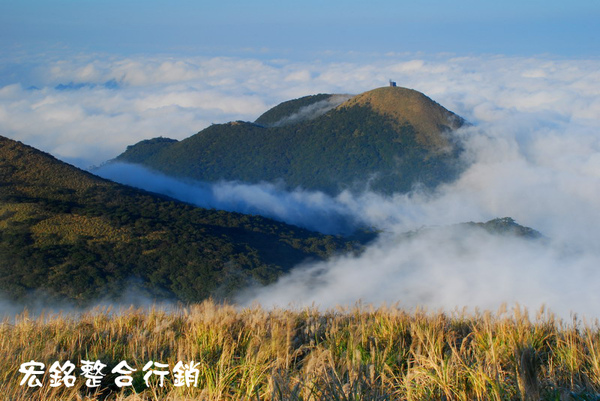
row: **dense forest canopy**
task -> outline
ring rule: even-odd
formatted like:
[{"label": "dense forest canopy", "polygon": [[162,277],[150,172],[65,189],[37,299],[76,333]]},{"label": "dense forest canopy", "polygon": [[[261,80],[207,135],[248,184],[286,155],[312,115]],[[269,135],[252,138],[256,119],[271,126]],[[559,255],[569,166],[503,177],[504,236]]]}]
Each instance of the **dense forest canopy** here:
[{"label": "dense forest canopy", "polygon": [[105,180],[59,161],[47,154],[9,139],[0,137],[0,265],[0,290],[13,299],[24,300],[34,292],[56,299],[65,299],[83,303],[102,297],[116,297],[131,288],[150,297],[171,298],[186,301],[197,301],[212,296],[225,296],[233,290],[251,282],[264,283],[272,282],[283,272],[306,259],[321,259],[340,251],[353,248],[347,240],[323,235],[260,217],[198,208],[160,196]]}]

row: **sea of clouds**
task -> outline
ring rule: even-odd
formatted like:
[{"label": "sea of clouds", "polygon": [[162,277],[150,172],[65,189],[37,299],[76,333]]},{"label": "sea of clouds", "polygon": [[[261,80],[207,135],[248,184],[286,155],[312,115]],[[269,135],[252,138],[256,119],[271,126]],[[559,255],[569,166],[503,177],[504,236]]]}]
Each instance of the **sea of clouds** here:
[{"label": "sea of clouds", "polygon": [[[600,317],[600,246],[600,61],[492,56],[454,57],[392,54],[332,61],[326,58],[309,62],[231,58],[88,55],[65,56],[29,56],[3,64],[0,85],[0,134],[36,147],[83,168],[104,163],[137,141],[159,136],[183,139],[214,123],[241,120],[253,121],[271,106],[293,98],[316,93],[358,93],[385,85],[390,77],[400,85],[418,90],[475,125],[460,132],[470,166],[458,180],[433,192],[422,191],[384,196],[369,192],[359,194],[343,193],[333,197],[299,188],[289,192],[275,182],[256,185],[231,182],[212,184],[175,180],[136,166],[108,165],[98,170],[103,176],[182,199],[201,206],[259,214],[322,232],[339,233],[363,225],[381,230],[383,234],[358,257],[340,256],[327,262],[304,265],[268,288],[251,288],[238,295],[240,304],[332,306],[357,302],[394,303],[407,307],[494,309],[504,303],[519,304],[535,309],[543,305],[565,317],[572,311],[592,317]],[[542,232],[547,240],[542,243],[488,235],[476,230],[459,229],[427,231],[407,241],[401,234],[425,226],[445,226],[467,221],[482,221],[506,216]]]}]

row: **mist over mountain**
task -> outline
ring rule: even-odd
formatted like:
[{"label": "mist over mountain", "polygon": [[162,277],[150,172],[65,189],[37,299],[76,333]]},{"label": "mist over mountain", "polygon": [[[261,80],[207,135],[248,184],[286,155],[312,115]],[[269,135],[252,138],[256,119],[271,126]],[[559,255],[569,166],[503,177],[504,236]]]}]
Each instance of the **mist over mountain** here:
[{"label": "mist over mountain", "polygon": [[417,91],[398,87],[384,87],[355,96],[320,94],[285,102],[264,113],[253,123],[237,121],[225,124],[215,124],[182,141],[171,141],[161,138],[143,141],[128,148],[116,161],[141,164],[168,175],[207,182],[228,181],[239,181],[247,183],[274,182],[282,181],[288,187],[322,191],[334,196],[345,190],[360,192],[368,189],[382,193],[407,192],[419,185],[429,188],[454,180],[464,167],[458,157],[461,151],[459,139],[452,132],[465,124],[464,120]]},{"label": "mist over mountain", "polygon": [[256,119],[255,123],[260,125],[273,127],[274,126],[290,125],[296,123],[313,119],[322,115],[338,106],[354,96],[348,95],[317,94],[319,95],[311,95],[296,99],[284,102],[272,108]]},{"label": "mist over mountain", "polygon": [[149,169],[139,164],[113,162],[94,169],[94,173],[113,181],[169,196],[196,206],[263,216],[324,234],[349,235],[359,229],[373,226],[373,220],[360,218],[349,204],[345,203],[346,193],[333,197],[321,192],[298,189],[289,191],[280,183],[274,184],[268,183],[250,184],[233,181],[222,181],[213,183],[184,179],[178,179]]}]

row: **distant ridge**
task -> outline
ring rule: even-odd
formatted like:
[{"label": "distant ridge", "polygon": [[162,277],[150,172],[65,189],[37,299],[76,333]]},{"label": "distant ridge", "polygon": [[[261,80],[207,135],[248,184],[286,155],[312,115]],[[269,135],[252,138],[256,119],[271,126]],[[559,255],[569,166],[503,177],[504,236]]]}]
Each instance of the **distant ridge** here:
[{"label": "distant ridge", "polygon": [[130,147],[115,160],[141,164],[169,175],[211,182],[222,180],[235,180],[251,183],[283,181],[289,188],[301,187],[307,189],[324,191],[333,195],[343,190],[361,191],[368,188],[374,191],[386,193],[410,191],[416,185],[432,188],[442,183],[455,179],[463,167],[459,159],[461,144],[452,131],[466,124],[463,119],[417,91],[398,87],[383,87],[355,96],[322,94],[305,97],[285,102],[264,113],[253,123],[239,121],[225,124],[215,124],[180,142],[160,140],[143,141]]}]

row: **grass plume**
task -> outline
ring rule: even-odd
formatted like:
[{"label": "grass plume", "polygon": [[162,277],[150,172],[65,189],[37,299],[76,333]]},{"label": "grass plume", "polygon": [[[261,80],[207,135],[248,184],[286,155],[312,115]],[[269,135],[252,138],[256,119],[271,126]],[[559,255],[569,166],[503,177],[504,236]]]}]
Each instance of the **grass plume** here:
[{"label": "grass plume", "polygon": [[[600,328],[597,324],[584,324],[575,318],[569,324],[542,310],[533,320],[524,309],[516,307],[511,311],[465,313],[410,312],[394,307],[358,306],[354,308],[322,311],[310,308],[294,310],[284,309],[266,310],[256,307],[245,309],[207,301],[170,310],[131,308],[127,310],[97,309],[80,314],[30,316],[26,312],[0,325],[0,393],[4,399],[17,400],[316,400],[528,400],[597,399],[600,389]],[[152,380],[149,387],[144,382],[142,368],[149,360],[168,364],[170,372],[178,361],[193,361],[198,364],[198,387],[175,386],[173,375],[168,375],[163,386]],[[76,386],[51,388],[48,368],[55,361],[63,362],[69,360],[77,366]],[[100,360],[107,365],[101,387],[96,390],[87,387],[79,372],[80,360]],[[32,360],[46,364],[42,387],[19,386],[24,374],[18,372],[20,364]],[[115,374],[109,372],[122,359],[135,369],[132,386],[121,389],[114,385]]]}]

